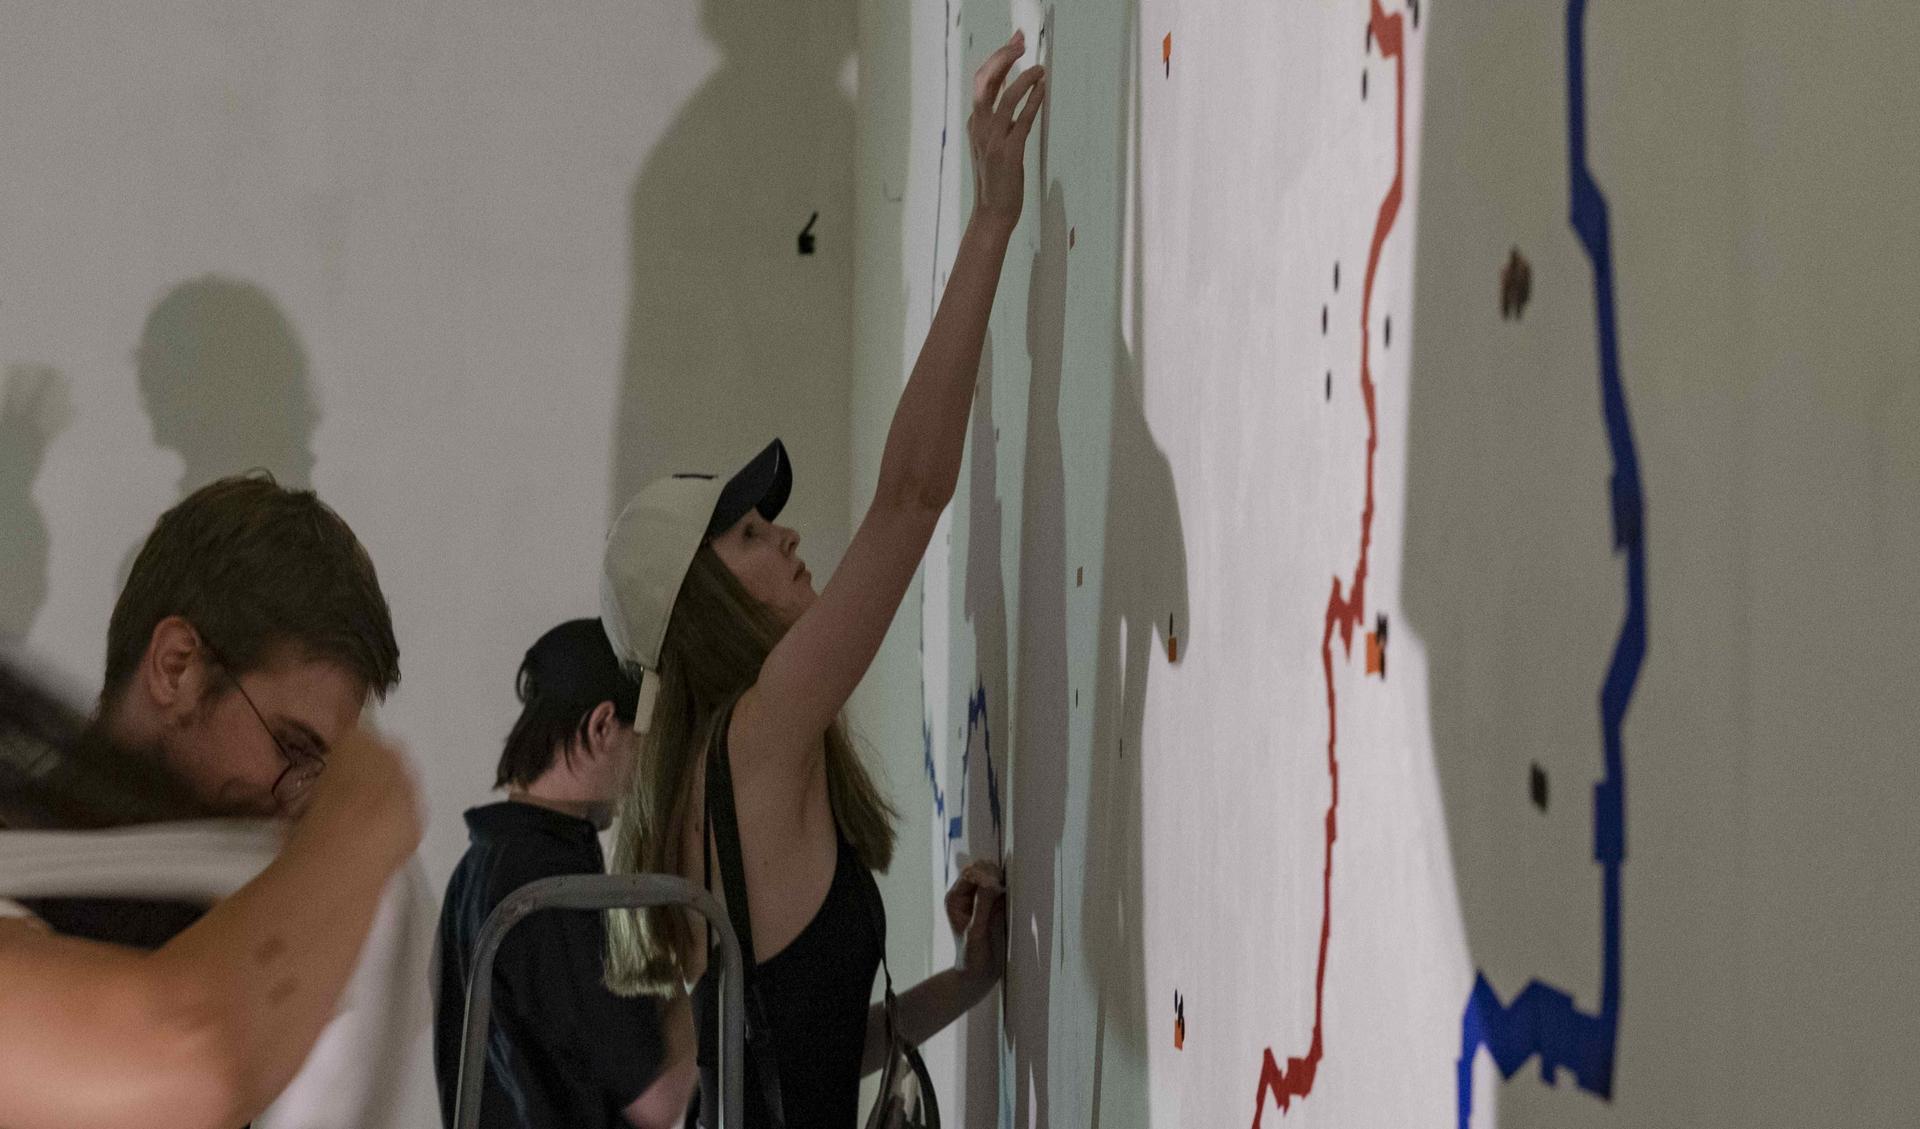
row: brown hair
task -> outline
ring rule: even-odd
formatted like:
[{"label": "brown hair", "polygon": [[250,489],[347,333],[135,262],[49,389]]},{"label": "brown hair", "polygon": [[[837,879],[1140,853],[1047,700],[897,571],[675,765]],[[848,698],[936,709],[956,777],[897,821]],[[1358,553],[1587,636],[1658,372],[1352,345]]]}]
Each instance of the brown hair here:
[{"label": "brown hair", "polygon": [[[757,679],[761,666],[786,629],[775,614],[745,589],[708,545],[698,549],[675,602],[662,645],[659,670],[660,687],[632,787],[620,804],[610,872],[681,873],[682,830],[698,799],[691,794],[692,767],[709,746],[718,720]],[[670,994],[680,989],[701,936],[686,912],[674,906],[609,913],[608,987],[624,994]],[[825,733],[825,762],[830,800],[839,831],[869,870],[884,872],[889,867],[895,843],[895,812],[865,768],[839,716]]]},{"label": "brown hair", "polygon": [[136,557],[109,622],[103,703],[110,704],[138,668],[157,625],[168,616],[180,616],[192,623],[236,675],[261,668],[278,648],[292,646],[305,658],[335,662],[356,676],[372,694],[382,699],[399,681],[398,651],[390,615],[370,558],[345,521],[311,491],[282,488],[267,472],[220,479],[195,491],[161,516]]}]

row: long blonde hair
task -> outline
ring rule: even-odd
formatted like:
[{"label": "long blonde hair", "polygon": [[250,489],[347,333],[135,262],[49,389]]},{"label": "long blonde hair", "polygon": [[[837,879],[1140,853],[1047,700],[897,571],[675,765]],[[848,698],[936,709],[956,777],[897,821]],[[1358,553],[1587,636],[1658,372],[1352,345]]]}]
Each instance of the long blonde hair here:
[{"label": "long blonde hair", "polygon": [[[711,743],[716,722],[758,677],[760,668],[787,628],[768,607],[752,596],[708,545],[698,549],[675,602],[662,645],[658,697],[639,754],[634,782],[618,806],[611,872],[681,874],[684,821],[704,798],[691,795],[692,768]],[[704,942],[704,929],[679,907],[654,907],[636,911],[612,911],[608,916],[607,986],[623,994],[669,995],[683,988],[692,957]],[[851,744],[842,715],[825,732],[825,764],[830,800],[839,831],[869,870],[884,872],[890,864],[895,843],[894,812]]]}]

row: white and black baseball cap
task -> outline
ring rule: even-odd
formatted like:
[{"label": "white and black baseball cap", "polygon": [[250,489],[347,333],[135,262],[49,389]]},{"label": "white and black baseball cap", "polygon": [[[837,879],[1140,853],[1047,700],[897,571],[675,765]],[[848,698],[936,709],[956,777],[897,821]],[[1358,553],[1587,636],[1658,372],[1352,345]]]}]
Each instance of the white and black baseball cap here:
[{"label": "white and black baseball cap", "polygon": [[641,669],[641,685],[634,728],[646,732],[658,689],[658,667],[664,634],[681,586],[699,546],[733,526],[752,509],[771,522],[778,516],[791,494],[792,472],[783,443],[776,438],[728,480],[708,474],[677,474],[654,480],[627,502],[607,536],[601,587],[602,623],[618,659]]}]

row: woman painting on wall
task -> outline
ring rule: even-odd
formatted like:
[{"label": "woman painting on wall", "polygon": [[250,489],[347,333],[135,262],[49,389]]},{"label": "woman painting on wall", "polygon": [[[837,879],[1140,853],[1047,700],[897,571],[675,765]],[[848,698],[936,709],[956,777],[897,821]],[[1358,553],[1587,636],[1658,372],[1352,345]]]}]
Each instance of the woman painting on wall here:
[{"label": "woman painting on wall", "polygon": [[[778,439],[729,480],[683,475],[654,481],[630,501],[608,538],[602,614],[617,654],[644,674],[636,727],[644,730],[640,771],[619,818],[612,870],[677,874],[714,889],[713,872],[728,868],[733,826],[748,905],[742,920],[772,1046],[748,1054],[774,1060],[773,1078],[758,1078],[750,1060],[747,1090],[748,1125],[847,1126],[855,1123],[860,1075],[879,1068],[892,1047],[888,1025],[868,1003],[882,954],[884,921],[872,875],[892,860],[895,815],[848,740],[842,709],[874,658],[956,486],[987,321],[1025,189],[1024,148],[1045,96],[1043,67],[1007,79],[1025,43],[1018,34],[980,66],[969,125],[976,201],[937,313],[892,419],[874,499],[833,578],[817,595],[792,530],[775,523],[793,480]],[[613,917],[608,980],[619,990],[674,994],[694,985],[705,1111],[715,1109],[715,1005],[703,924],[682,910],[661,908]],[[949,923],[966,938],[959,967],[933,976],[898,998],[898,1035],[919,1043],[984,998],[1001,975],[1005,948],[1001,877],[991,865],[973,864],[946,895]]]}]

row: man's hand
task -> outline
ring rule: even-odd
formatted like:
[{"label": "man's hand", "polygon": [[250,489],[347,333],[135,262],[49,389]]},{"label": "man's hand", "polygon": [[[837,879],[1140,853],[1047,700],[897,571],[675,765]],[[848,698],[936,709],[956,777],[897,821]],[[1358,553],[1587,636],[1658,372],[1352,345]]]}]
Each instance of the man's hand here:
[{"label": "man's hand", "polygon": [[359,826],[366,841],[392,853],[394,860],[406,858],[417,846],[425,829],[418,784],[404,752],[367,726],[356,726],[337,741],[326,759],[326,767],[308,790],[302,821],[344,818]]}]

